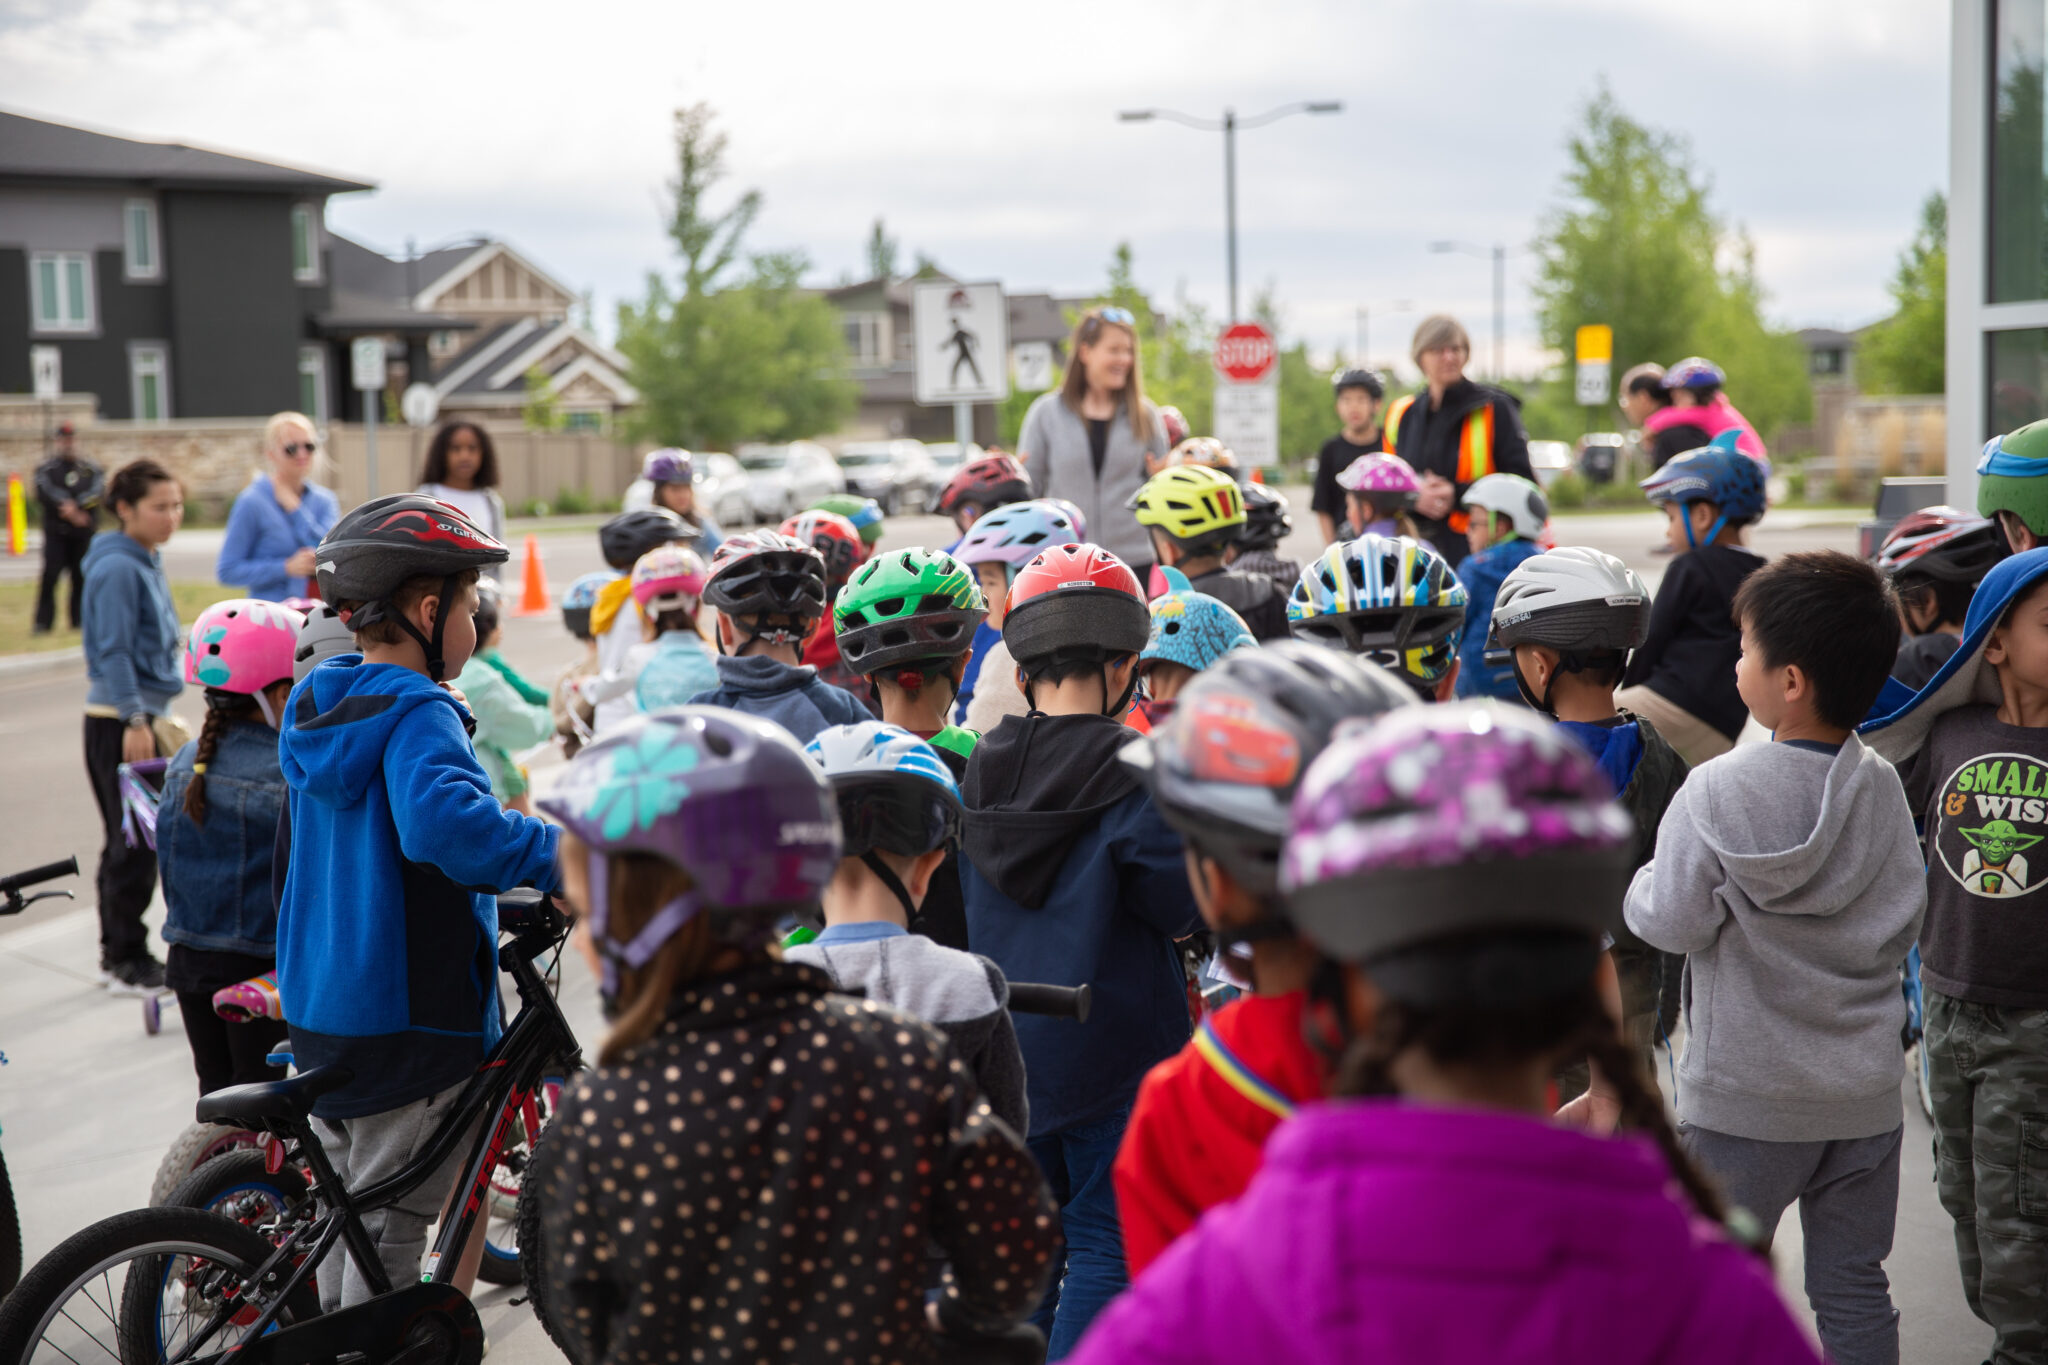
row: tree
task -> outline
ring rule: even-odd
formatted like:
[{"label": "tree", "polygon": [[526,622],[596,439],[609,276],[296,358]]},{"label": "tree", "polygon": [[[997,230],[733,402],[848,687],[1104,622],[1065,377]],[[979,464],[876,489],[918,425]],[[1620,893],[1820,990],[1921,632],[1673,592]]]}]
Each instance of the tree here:
[{"label": "tree", "polygon": [[[704,449],[729,449],[742,442],[794,440],[832,429],[858,406],[858,385],[845,375],[845,347],[837,313],[828,303],[798,286],[806,264],[800,253],[745,254],[742,239],[761,207],[759,194],[749,190],[720,214],[708,208],[708,194],[724,174],[725,134],[714,129],[712,111],[701,103],[676,114],[678,173],[673,181],[669,231],[681,259],[678,291],[651,271],[644,300],[619,306],[619,345],[643,401],[627,423],[635,436]],[[734,266],[744,258],[748,274],[734,280]]]},{"label": "tree", "polygon": [[[1802,355],[1795,336],[1771,330],[1762,317],[1763,298],[1746,235],[1728,230],[1709,208],[1708,187],[1683,140],[1633,121],[1603,85],[1586,107],[1580,124],[1567,139],[1568,167],[1562,183],[1563,204],[1544,216],[1534,247],[1540,261],[1533,291],[1543,342],[1569,358],[1578,326],[1601,322],[1613,327],[1615,374],[1644,361],[1670,362],[1684,355],[1710,355],[1729,374],[1731,394],[1764,433],[1811,413]],[[1532,410],[1560,410],[1571,401],[1572,376],[1567,365],[1548,381],[1554,392]],[[1569,437],[1575,430],[1532,434]]]},{"label": "tree", "polygon": [[1857,371],[1861,387],[1873,393],[1940,394],[1945,392],[1946,300],[1946,199],[1935,191],[1923,202],[1918,232],[1902,252],[1889,289],[1896,307],[1893,315],[1867,331],[1858,350]]},{"label": "tree", "polygon": [[886,234],[884,221],[878,217],[873,224],[866,248],[868,278],[889,281],[896,278],[898,255],[898,241]]},{"label": "tree", "polygon": [[562,411],[549,375],[537,365],[527,368],[523,377],[524,398],[521,415],[523,425],[528,431],[549,432],[561,430],[566,424],[566,416]]}]

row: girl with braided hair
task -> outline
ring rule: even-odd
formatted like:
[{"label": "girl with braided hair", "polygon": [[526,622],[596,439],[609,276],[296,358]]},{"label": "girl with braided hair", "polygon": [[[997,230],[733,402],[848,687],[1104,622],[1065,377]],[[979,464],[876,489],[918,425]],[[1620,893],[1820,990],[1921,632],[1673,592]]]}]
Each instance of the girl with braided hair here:
[{"label": "girl with braided hair", "polygon": [[165,893],[166,984],[176,993],[202,1094],[234,1085],[284,1078],[264,1060],[286,1037],[284,1021],[267,1017],[231,1024],[214,1013],[213,993],[274,970],[277,913],[271,865],[285,789],[275,731],[293,681],[293,659],[304,617],[293,609],[262,600],[235,599],[214,604],[199,615],[186,640],[184,679],[203,686],[207,710],[199,736],[181,748],[167,766],[157,825],[157,855]]},{"label": "girl with braided hair", "polygon": [[[1346,722],[1301,779],[1279,870],[1290,921],[1322,955],[1303,1028],[1337,1063],[1331,1102],[1302,1111],[1272,1134],[1252,1185],[1175,1241],[1096,1323],[1074,1362],[1405,1359],[1555,1365],[1585,1360],[1815,1364],[1820,1358],[1777,1294],[1766,1261],[1725,1231],[1722,1199],[1683,1153],[1656,1092],[1623,1043],[1597,986],[1603,934],[1619,921],[1634,829],[1595,763],[1572,739],[1530,714],[1471,704],[1400,708],[1371,723]],[[1630,1136],[1602,1138],[1552,1119],[1548,1084],[1560,1060],[1587,1053],[1613,1082]]]}]

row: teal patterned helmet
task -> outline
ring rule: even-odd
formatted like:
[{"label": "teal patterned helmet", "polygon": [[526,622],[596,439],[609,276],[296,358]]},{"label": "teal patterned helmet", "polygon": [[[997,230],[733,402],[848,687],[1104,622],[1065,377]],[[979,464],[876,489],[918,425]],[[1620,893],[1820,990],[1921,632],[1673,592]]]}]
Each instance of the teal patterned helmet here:
[{"label": "teal patterned helmet", "polygon": [[1410,538],[1368,534],[1352,541],[1334,544],[1304,568],[1287,602],[1289,624],[1296,637],[1362,655],[1407,681],[1427,698],[1453,666],[1468,597],[1447,560],[1431,546]]},{"label": "teal patterned helmet", "polygon": [[1162,571],[1169,589],[1150,604],[1150,635],[1140,657],[1141,672],[1154,662],[1171,662],[1198,673],[1234,650],[1256,646],[1256,641],[1243,620],[1223,601],[1195,590],[1180,570],[1166,566]]}]

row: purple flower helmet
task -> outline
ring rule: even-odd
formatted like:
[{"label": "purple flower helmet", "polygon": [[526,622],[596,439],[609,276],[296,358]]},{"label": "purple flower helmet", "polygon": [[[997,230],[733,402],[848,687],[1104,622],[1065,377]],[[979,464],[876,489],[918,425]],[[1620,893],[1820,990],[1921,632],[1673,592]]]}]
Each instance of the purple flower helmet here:
[{"label": "purple flower helmet", "polygon": [[[590,847],[591,927],[606,964],[607,990],[616,990],[616,963],[638,969],[698,912],[724,912],[769,921],[793,908],[814,904],[840,859],[841,835],[834,790],[791,735],[771,722],[723,708],[681,705],[638,717],[580,751],[540,807]],[[649,853],[688,873],[693,891],[661,908],[629,944],[609,938],[605,863],[612,854]]]},{"label": "purple flower helmet", "polygon": [[1474,702],[1393,710],[1373,723],[1346,722],[1305,774],[1294,800],[1279,880],[1290,913],[1302,934],[1335,960],[1362,963],[1446,936],[1528,929],[1572,932],[1591,940],[1619,925],[1635,829],[1607,779],[1584,749],[1548,721],[1529,712]]}]

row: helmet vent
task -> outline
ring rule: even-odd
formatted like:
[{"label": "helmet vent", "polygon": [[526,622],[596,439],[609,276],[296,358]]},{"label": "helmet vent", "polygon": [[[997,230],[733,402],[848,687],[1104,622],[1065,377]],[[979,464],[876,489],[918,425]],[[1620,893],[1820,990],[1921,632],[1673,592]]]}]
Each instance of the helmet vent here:
[{"label": "helmet vent", "polygon": [[875,604],[874,609],[877,616],[881,618],[892,618],[901,614],[906,606],[907,599],[902,596],[884,600]]},{"label": "helmet vent", "polygon": [[702,742],[712,755],[721,759],[730,757],[734,750],[729,737],[717,729],[707,726],[702,732]]}]

